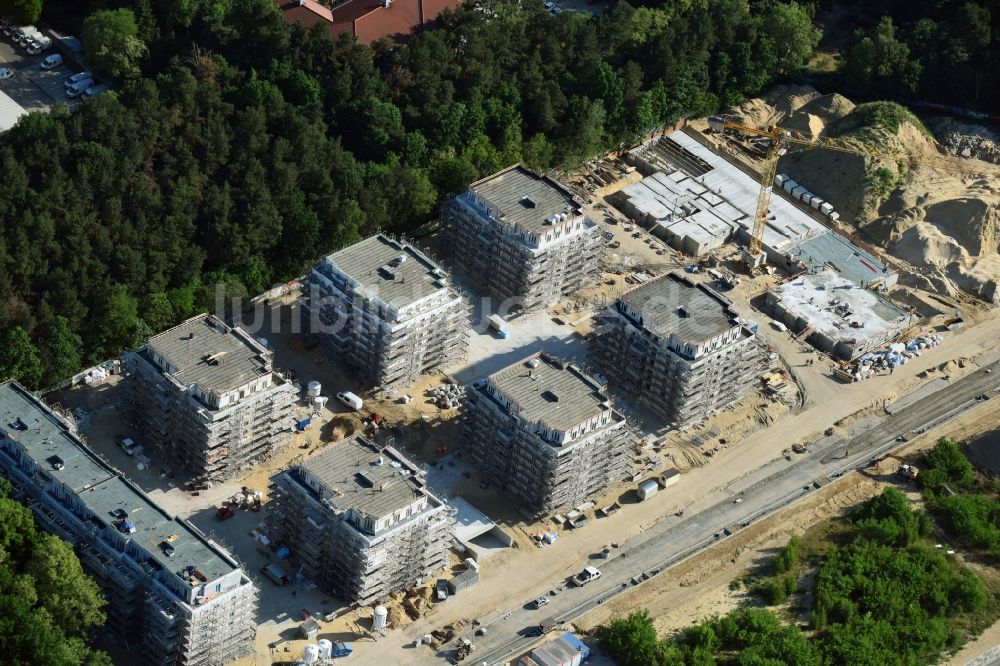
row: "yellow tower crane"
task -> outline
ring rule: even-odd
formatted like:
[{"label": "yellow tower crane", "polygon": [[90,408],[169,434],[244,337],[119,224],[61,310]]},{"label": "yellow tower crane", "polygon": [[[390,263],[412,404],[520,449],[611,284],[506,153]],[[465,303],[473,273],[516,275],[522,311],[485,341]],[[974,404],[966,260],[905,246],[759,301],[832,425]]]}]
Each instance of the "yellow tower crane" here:
[{"label": "yellow tower crane", "polygon": [[863,157],[885,158],[952,171],[977,175],[985,175],[980,170],[964,168],[952,162],[934,158],[903,155],[875,147],[830,137],[811,138],[792,130],[775,126],[761,129],[729,121],[719,117],[710,117],[708,121],[711,131],[721,133],[727,130],[733,130],[770,139],[761,176],[761,187],[758,197],[756,212],[749,244],[744,256],[744,260],[750,272],[766,260],[761,250],[764,227],[766,223],[779,157],[783,154],[786,143],[817,149],[826,149]]}]

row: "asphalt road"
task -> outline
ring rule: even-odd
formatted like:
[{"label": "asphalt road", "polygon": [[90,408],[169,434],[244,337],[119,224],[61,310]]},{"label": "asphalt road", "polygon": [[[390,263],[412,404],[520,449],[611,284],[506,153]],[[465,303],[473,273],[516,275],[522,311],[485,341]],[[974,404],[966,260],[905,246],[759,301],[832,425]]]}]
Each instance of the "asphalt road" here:
[{"label": "asphalt road", "polygon": [[[564,581],[538,590],[537,597],[549,592],[550,602],[541,609],[533,609],[525,599],[525,606],[514,608],[486,626],[486,636],[463,635],[473,641],[477,650],[467,661],[478,664],[499,664],[537,641],[531,630],[540,620],[551,617],[561,623],[570,621],[648,578],[665,572],[671,567],[750,523],[784,508],[847,471],[868,467],[873,459],[902,445],[897,439],[948,420],[977,403],[977,397],[985,393],[992,397],[1000,386],[1000,360],[952,383],[885,418],[872,427],[841,437],[827,437],[814,445],[807,454],[788,460],[780,458],[765,465],[729,488],[730,496],[693,516],[669,517],[614,550],[610,559],[600,559],[597,554],[581,554],[580,569],[588,565],[597,566],[602,572],[601,578],[579,589]],[[436,654],[441,658],[451,658],[457,643],[452,641]]]}]

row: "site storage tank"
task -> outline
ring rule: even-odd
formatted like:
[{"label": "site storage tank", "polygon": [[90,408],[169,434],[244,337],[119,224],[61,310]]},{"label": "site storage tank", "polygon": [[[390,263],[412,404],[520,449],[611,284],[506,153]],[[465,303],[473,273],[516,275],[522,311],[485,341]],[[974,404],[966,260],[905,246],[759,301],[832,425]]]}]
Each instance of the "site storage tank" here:
[{"label": "site storage tank", "polygon": [[315,398],[319,396],[321,392],[321,382],[313,380],[309,382],[307,388],[309,397]]},{"label": "site storage tank", "polygon": [[309,665],[317,663],[319,659],[319,649],[317,645],[313,644],[307,644],[304,649],[302,660],[304,664]]},{"label": "site storage tank", "polygon": [[320,660],[327,660],[332,658],[333,649],[333,645],[331,641],[327,639],[321,639],[317,641],[318,655]]},{"label": "site storage tank", "polygon": [[373,630],[381,630],[385,628],[387,623],[387,618],[388,610],[383,606],[376,606],[374,610],[373,626]]}]

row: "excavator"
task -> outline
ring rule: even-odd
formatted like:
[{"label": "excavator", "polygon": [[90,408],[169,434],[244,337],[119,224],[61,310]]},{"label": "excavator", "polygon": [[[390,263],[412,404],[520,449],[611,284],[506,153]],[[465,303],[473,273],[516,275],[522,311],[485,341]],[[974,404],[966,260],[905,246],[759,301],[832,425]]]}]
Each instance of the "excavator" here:
[{"label": "excavator", "polygon": [[779,158],[786,152],[788,145],[795,145],[810,149],[825,149],[863,157],[884,158],[937,168],[948,171],[976,175],[984,175],[980,169],[964,168],[953,162],[940,158],[903,155],[865,144],[830,137],[812,138],[792,130],[775,126],[762,129],[733,122],[717,116],[708,118],[710,131],[723,133],[728,130],[770,139],[769,144],[765,149],[764,167],[761,172],[761,183],[750,241],[743,253],[742,261],[750,275],[765,262],[766,257],[762,250],[763,233],[768,216],[771,196]]}]

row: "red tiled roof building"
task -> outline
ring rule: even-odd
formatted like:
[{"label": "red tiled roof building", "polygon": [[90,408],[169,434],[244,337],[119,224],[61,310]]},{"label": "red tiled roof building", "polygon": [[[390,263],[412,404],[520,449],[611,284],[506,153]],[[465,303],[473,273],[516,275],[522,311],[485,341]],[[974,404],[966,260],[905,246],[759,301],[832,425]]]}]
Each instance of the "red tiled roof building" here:
[{"label": "red tiled roof building", "polygon": [[336,36],[346,32],[354,35],[360,43],[368,44],[382,37],[403,38],[432,23],[444,9],[457,7],[461,0],[347,0],[338,4],[332,9],[321,4],[315,0],[274,0],[287,23],[302,23],[307,30],[318,24],[326,24],[332,36]]}]

